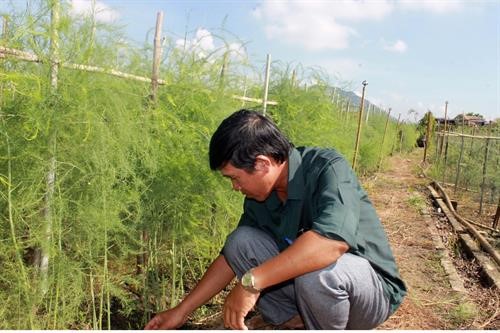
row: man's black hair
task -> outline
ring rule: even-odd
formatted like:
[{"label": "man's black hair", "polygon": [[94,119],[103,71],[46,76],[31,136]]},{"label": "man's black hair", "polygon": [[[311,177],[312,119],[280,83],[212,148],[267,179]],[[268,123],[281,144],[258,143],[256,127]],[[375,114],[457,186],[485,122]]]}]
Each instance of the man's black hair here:
[{"label": "man's black hair", "polygon": [[209,147],[209,153],[210,169],[215,170],[222,168],[229,162],[237,168],[253,171],[257,155],[263,155],[271,157],[277,162],[282,163],[287,160],[290,150],[293,146],[272,121],[272,120],[258,112],[251,110],[243,109],[234,113],[224,120],[222,122],[212,136]]}]

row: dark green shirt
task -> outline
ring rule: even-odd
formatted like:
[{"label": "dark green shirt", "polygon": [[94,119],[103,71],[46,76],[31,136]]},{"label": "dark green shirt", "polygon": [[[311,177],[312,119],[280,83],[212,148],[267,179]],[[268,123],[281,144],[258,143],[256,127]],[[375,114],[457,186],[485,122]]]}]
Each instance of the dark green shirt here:
[{"label": "dark green shirt", "polygon": [[405,285],[401,279],[387,238],[380,221],[372,204],[346,160],[333,149],[300,147],[291,149],[288,168],[288,195],[285,204],[280,201],[275,191],[263,202],[258,202],[252,199],[245,199],[243,212],[239,224],[258,228],[270,234],[276,241],[281,251],[294,241],[303,231],[312,230],[328,238],[345,241],[350,247],[349,252],[367,259],[382,279],[384,290],[390,299],[392,313],[398,307],[406,293]]}]

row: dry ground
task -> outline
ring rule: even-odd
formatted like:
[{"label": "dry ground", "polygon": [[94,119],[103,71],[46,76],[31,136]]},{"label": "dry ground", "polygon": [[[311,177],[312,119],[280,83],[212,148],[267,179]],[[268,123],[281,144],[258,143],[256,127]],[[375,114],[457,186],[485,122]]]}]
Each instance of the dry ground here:
[{"label": "dry ground", "polygon": [[[456,293],[452,290],[447,276],[440,263],[440,257],[434,246],[429,227],[422,213],[426,213],[432,215],[427,220],[439,228],[440,221],[429,200],[425,187],[430,181],[418,175],[418,165],[422,157],[422,150],[417,150],[406,156],[394,156],[389,160],[386,170],[365,181],[364,184],[384,224],[402,276],[408,288],[408,295],[399,309],[381,328],[386,329],[461,329],[498,328],[500,316],[497,311],[499,306],[499,291],[480,285],[474,277],[462,275],[463,265],[459,265],[459,274],[466,282],[467,294]],[[449,256],[453,257],[453,261],[461,261],[456,245],[450,249]],[[440,233],[446,238],[454,238],[451,234]],[[451,243],[445,239],[445,243]]]}]

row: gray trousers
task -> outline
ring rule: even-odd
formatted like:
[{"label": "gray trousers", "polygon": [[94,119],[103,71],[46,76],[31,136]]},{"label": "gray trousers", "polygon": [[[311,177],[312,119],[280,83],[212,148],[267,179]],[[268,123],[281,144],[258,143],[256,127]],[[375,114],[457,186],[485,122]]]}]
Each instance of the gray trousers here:
[{"label": "gray trousers", "polygon": [[[305,274],[294,279],[268,288],[263,291],[257,303],[257,307],[265,321],[277,325],[282,324],[299,313],[307,329],[372,329],[384,322],[389,314],[389,301],[383,291],[380,279],[367,260],[356,255],[345,253],[335,263],[323,269]],[[250,269],[279,254],[278,248],[274,240],[266,233],[255,228],[243,226],[233,231],[228,237],[222,253],[238,278]]]}]

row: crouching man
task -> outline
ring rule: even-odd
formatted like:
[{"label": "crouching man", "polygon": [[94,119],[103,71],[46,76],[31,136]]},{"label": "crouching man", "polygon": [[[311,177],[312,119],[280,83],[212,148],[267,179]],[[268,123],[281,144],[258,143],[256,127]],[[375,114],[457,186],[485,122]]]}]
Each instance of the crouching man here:
[{"label": "crouching man", "polygon": [[195,288],[178,306],[158,314],[147,324],[146,329],[170,329],[179,327],[186,322],[189,314],[212,298],[237,277],[238,282],[227,297],[224,306],[224,326],[233,329],[246,329],[245,316],[255,305],[265,321],[272,324],[301,323],[308,329],[371,329],[381,324],[397,309],[406,293],[406,288],[400,276],[385,233],[373,206],[346,160],[333,149],[303,147],[295,148],[270,119],[254,111],[240,110],[223,121],[211,138],[209,150],[210,167],[231,180],[233,189],[245,195],[244,210],[237,228],[228,236],[220,255],[213,262]]}]

